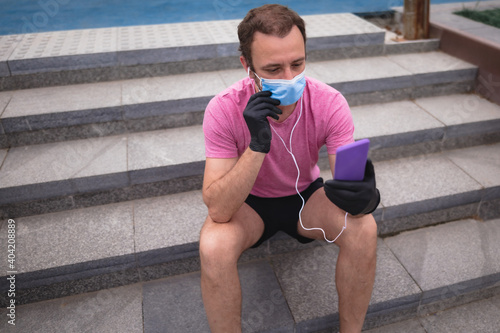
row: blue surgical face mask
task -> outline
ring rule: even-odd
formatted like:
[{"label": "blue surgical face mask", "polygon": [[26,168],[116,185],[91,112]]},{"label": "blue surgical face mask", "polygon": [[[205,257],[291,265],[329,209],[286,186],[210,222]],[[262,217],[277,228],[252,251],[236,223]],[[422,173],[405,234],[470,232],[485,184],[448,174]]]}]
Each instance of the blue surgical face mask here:
[{"label": "blue surgical face mask", "polygon": [[[305,74],[305,69],[302,73],[296,76],[292,80],[273,79],[269,79],[261,78],[254,72],[255,76],[259,79],[262,91],[271,91],[272,95],[271,97],[279,100],[281,105],[285,106],[293,104],[299,100],[302,95],[306,85]],[[249,68],[248,74],[250,70]]]}]

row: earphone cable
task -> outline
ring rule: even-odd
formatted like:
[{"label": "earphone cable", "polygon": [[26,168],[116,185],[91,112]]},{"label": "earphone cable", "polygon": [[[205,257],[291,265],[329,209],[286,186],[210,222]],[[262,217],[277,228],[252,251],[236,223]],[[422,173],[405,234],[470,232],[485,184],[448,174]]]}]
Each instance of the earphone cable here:
[{"label": "earphone cable", "polygon": [[303,102],[303,98],[301,96],[300,112],[296,122],[291,131],[290,136],[290,144],[289,142],[290,149],[286,146],[285,142],[272,125],[269,125],[279,138],[287,151],[291,156],[294,162],[298,172],[295,184],[295,188],[297,193],[302,201],[302,206],[299,212],[299,220],[301,227],[305,230],[309,231],[320,230],[323,234],[324,239],[329,243],[334,243],[340,236],[347,227],[347,217],[348,213],[346,212],[344,220],[344,225],[340,232],[334,240],[329,240],[326,236],[325,231],[321,228],[314,227],[312,228],[308,228],[304,226],[302,220],[301,215],[303,210],[305,206],[305,200],[301,194],[298,189],[298,184],[300,176],[300,169],[297,162],[295,157],[292,151],[292,139],[293,133],[302,115]]}]

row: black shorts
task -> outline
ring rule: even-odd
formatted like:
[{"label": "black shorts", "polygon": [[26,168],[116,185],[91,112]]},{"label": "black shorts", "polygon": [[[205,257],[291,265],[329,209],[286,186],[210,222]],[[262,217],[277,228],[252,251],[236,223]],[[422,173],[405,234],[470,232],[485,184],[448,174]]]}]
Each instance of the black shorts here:
[{"label": "black shorts", "polygon": [[[302,200],[298,194],[284,197],[274,198],[264,198],[255,196],[250,194],[247,198],[245,202],[257,212],[264,222],[265,228],[262,236],[251,248],[256,248],[279,231],[283,231],[300,242],[305,244],[314,240],[304,237],[298,234],[298,230],[299,212],[302,206]],[[306,202],[316,190],[323,187],[323,178],[318,178],[305,190],[301,194]]]}]

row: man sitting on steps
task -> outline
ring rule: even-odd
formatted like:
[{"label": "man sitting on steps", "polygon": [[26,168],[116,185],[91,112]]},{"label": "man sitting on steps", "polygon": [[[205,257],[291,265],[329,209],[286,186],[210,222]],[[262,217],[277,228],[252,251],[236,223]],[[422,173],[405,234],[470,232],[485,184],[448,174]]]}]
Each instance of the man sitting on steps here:
[{"label": "man sitting on steps", "polygon": [[267,5],[250,10],[238,27],[241,54],[240,60],[248,76],[232,85],[212,99],[206,109],[203,127],[205,135],[206,161],[203,189],[203,197],[209,213],[200,234],[201,282],[203,300],[211,332],[241,332],[241,291],[237,268],[238,259],[245,250],[259,245],[281,230],[303,243],[319,239],[334,240],[339,249],[335,278],[338,293],[341,332],[361,332],[371,295],[375,276],[377,235],[377,224],[371,214],[379,204],[380,196],[376,188],[373,165],[368,160],[363,181],[355,182],[329,180],[323,183],[317,163],[321,146],[326,145],[331,169],[333,173],[337,148],[353,141],[354,126],[347,102],[340,93],[328,85],[304,76],[306,61],[305,43],[306,39],[304,22],[297,13],[281,5]]}]

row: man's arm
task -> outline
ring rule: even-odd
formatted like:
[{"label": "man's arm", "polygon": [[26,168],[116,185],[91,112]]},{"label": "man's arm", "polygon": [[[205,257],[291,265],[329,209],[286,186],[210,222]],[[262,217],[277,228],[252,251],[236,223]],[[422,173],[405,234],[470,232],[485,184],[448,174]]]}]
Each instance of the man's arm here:
[{"label": "man's arm", "polygon": [[334,178],[335,174],[334,176],[335,167],[336,155],[334,154],[330,154],[328,155],[330,168],[331,170],[332,178]]},{"label": "man's arm", "polygon": [[270,151],[271,139],[271,130],[267,117],[278,119],[282,111],[277,107],[279,101],[270,97],[272,92],[264,91],[251,96],[243,113],[244,118],[249,130],[251,137],[250,145],[243,154],[238,158],[219,159],[207,157],[205,169],[203,192],[204,201],[208,208],[210,217],[216,222],[229,222],[233,216],[245,201],[254,184],[266,155]]},{"label": "man's arm", "polygon": [[240,158],[225,159],[207,158],[206,161],[203,188],[203,199],[208,208],[209,216],[216,222],[229,222],[232,217],[245,201],[253,186],[266,155],[265,153],[256,152],[248,148]]}]

